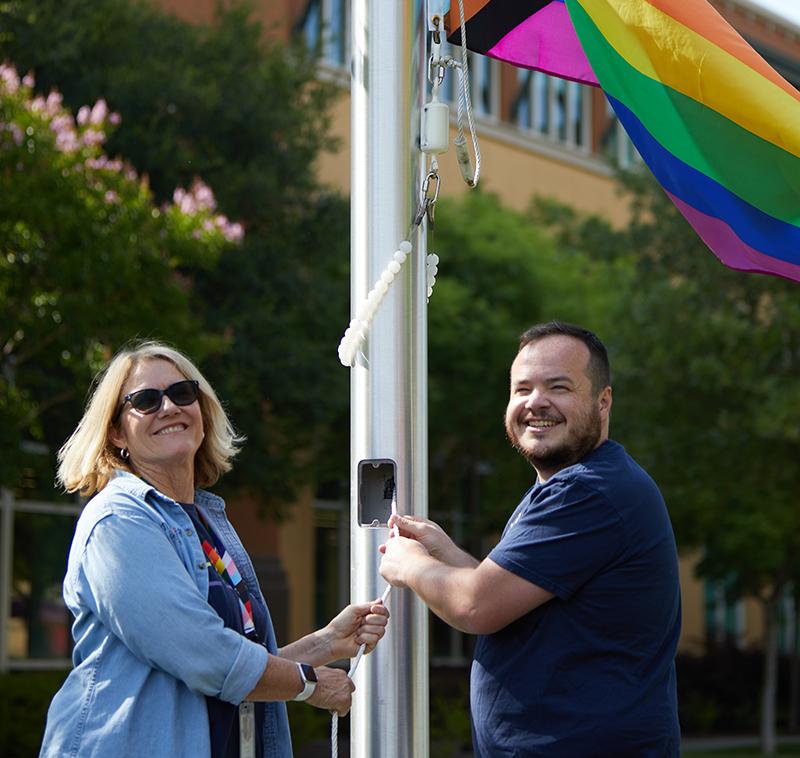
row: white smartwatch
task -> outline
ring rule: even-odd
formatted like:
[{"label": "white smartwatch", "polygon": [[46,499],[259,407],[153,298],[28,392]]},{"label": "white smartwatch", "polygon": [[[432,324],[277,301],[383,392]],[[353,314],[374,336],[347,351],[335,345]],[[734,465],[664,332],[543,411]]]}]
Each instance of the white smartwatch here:
[{"label": "white smartwatch", "polygon": [[311,665],[304,663],[297,663],[297,665],[303,685],[303,689],[294,699],[294,701],[304,701],[312,696],[316,688],[318,680],[315,670]]}]

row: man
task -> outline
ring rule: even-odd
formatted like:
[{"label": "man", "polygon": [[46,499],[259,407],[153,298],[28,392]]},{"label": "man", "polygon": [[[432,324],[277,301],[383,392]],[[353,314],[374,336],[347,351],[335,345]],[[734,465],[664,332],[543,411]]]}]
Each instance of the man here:
[{"label": "man", "polygon": [[475,755],[487,758],[506,756],[552,756],[620,758],[624,756],[679,756],[679,746],[674,659],[680,628],[680,595],[675,541],[663,499],[651,478],[608,434],[612,394],[607,352],[595,334],[571,325],[555,322],[534,326],[522,335],[518,354],[512,364],[510,395],[504,423],[511,443],[534,467],[538,479],[516,508],[498,544],[481,563],[458,548],[434,522],[400,516],[391,521],[401,533],[382,546],[381,574],[393,585],[410,587],[444,621],[465,632],[478,635],[471,675],[471,707]]}]

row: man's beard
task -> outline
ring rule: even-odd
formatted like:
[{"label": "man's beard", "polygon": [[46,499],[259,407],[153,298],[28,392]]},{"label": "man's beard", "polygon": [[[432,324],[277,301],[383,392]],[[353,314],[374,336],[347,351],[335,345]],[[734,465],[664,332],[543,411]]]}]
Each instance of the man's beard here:
[{"label": "man's beard", "polygon": [[591,411],[581,422],[578,428],[574,430],[564,442],[552,447],[546,447],[542,453],[537,453],[524,447],[521,443],[515,429],[506,423],[506,434],[513,447],[538,471],[546,471],[552,474],[576,463],[582,459],[596,447],[601,437],[602,425],[599,411],[597,407],[593,406]]}]

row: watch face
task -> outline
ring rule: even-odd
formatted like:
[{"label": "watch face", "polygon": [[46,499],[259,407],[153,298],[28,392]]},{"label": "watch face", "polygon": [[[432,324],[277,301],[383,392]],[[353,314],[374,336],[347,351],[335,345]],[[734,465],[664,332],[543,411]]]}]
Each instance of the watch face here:
[{"label": "watch face", "polygon": [[314,682],[318,681],[316,673],[313,667],[310,664],[300,663],[306,681]]}]

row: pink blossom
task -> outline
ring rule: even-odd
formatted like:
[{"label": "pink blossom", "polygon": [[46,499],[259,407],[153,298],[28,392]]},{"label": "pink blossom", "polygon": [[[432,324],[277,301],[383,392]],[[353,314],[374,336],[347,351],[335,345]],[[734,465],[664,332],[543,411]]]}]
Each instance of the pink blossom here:
[{"label": "pink blossom", "polygon": [[29,72],[22,78],[22,82],[23,86],[29,89],[33,88],[35,84],[35,79],[33,73]]},{"label": "pink blossom", "polygon": [[213,211],[216,207],[216,202],[212,190],[203,182],[199,179],[195,179],[192,186],[191,190],[197,205],[198,209]]},{"label": "pink blossom", "polygon": [[61,109],[63,100],[63,96],[56,90],[52,90],[49,94],[46,101],[46,108],[45,108],[47,115],[53,117],[57,115]]},{"label": "pink blossom", "polygon": [[84,105],[79,109],[76,120],[80,126],[84,126],[88,123],[91,111],[88,106]]},{"label": "pink blossom", "polygon": [[119,201],[119,195],[115,191],[111,190],[106,190],[104,197],[106,203],[113,204],[117,204]]},{"label": "pink blossom", "polygon": [[19,85],[19,78],[15,68],[5,63],[0,64],[0,82],[7,93],[12,94],[18,91]]},{"label": "pink blossom", "polygon": [[55,145],[57,149],[63,152],[70,153],[77,151],[80,146],[76,133],[73,131],[64,130],[57,133]]},{"label": "pink blossom", "polygon": [[244,236],[244,229],[242,224],[235,222],[230,224],[228,228],[228,234],[225,236],[228,241],[237,243],[241,242]]},{"label": "pink blossom", "polygon": [[50,123],[50,128],[57,133],[65,131],[74,131],[72,119],[69,115],[64,114],[54,117]]},{"label": "pink blossom", "polygon": [[22,129],[16,124],[12,123],[6,125],[6,130],[10,132],[14,141],[17,146],[21,146],[24,140],[25,135]]},{"label": "pink blossom", "polygon": [[115,112],[111,112],[109,115],[108,120],[111,125],[116,126],[120,124],[122,119],[119,113]]},{"label": "pink blossom", "polygon": [[215,217],[214,221],[224,238],[228,241],[238,243],[243,239],[244,233],[243,226],[239,223],[231,223],[224,215],[219,215]]},{"label": "pink blossom", "polygon": [[90,123],[94,125],[99,125],[103,124],[108,114],[108,109],[106,101],[101,98],[96,102],[91,111],[90,118]]},{"label": "pink blossom", "polygon": [[36,96],[30,103],[28,107],[32,112],[37,113],[45,110],[46,106],[45,99],[41,96]]},{"label": "pink blossom", "polygon": [[105,140],[105,133],[100,130],[89,128],[84,131],[81,136],[84,145],[91,147],[102,145]]}]

